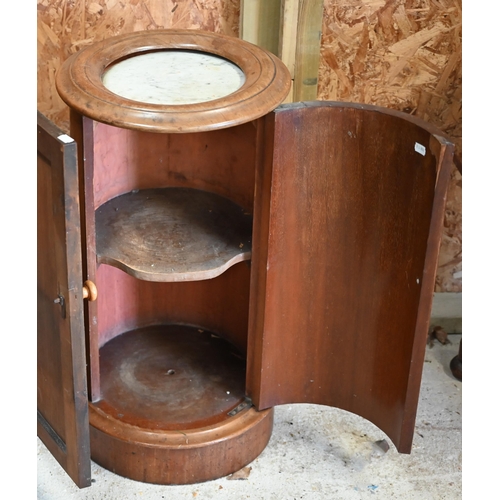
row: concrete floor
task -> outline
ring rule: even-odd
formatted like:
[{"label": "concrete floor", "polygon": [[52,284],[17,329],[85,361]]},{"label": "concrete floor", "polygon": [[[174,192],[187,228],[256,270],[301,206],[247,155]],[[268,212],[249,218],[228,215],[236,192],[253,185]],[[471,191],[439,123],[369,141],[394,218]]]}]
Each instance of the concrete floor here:
[{"label": "concrete floor", "polygon": [[[434,500],[462,499],[462,384],[451,375],[448,362],[458,353],[460,333],[449,336],[452,344],[427,347],[412,454],[399,455],[384,433],[367,421],[341,410],[313,405],[287,405],[276,408],[274,431],[268,446],[252,464],[247,479],[233,480],[223,478],[201,484],[182,486],[161,486],[136,482],[116,475],[92,463],[92,486],[81,490],[77,488],[38,439],[38,500],[60,500],[83,499],[93,500],[164,499],[168,500],[241,499],[263,500],[324,499],[361,499]],[[386,439],[390,448],[386,452],[374,443]]]}]

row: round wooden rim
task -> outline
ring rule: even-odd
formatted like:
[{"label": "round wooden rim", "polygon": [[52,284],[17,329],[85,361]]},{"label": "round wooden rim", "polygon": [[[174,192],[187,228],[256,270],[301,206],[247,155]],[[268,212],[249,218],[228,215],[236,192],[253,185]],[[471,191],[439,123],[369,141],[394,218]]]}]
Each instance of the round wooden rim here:
[{"label": "round wooden rim", "polygon": [[264,422],[269,418],[273,421],[274,413],[274,408],[258,411],[252,406],[243,410],[234,416],[228,418],[224,421],[198,428],[180,431],[176,430],[157,430],[138,427],[118,420],[91,403],[89,403],[89,415],[90,425],[104,433],[125,441],[130,441],[146,445],[177,449],[181,447],[185,449],[204,447],[224,440],[238,437],[249,429]]},{"label": "round wooden rim", "polygon": [[[208,130],[229,127],[250,121],[266,114],[282,102],[289,92],[291,79],[286,66],[274,55],[254,45],[234,37],[196,30],[157,30],[136,32],[110,38],[94,44],[78,52],[65,61],[56,77],[57,90],[67,105],[84,115],[101,122],[124,127],[155,132],[184,132]],[[108,90],[102,83],[102,77],[107,68],[121,59],[147,52],[170,49],[205,52],[227,59],[238,66],[245,75],[245,83],[236,91],[219,99],[194,104],[162,105],[139,102],[122,97]]]}]

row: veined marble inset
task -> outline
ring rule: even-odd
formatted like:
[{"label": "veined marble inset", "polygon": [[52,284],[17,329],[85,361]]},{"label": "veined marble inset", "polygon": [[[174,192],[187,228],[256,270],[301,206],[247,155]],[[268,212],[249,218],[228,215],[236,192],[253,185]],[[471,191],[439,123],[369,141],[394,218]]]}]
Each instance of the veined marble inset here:
[{"label": "veined marble inset", "polygon": [[110,91],[125,98],[141,102],[164,105],[173,105],[192,104],[214,100],[228,95],[239,89],[245,81],[245,75],[237,65],[223,58],[211,54],[182,50],[162,50],[134,56],[123,60],[110,67],[103,75],[103,84]]}]

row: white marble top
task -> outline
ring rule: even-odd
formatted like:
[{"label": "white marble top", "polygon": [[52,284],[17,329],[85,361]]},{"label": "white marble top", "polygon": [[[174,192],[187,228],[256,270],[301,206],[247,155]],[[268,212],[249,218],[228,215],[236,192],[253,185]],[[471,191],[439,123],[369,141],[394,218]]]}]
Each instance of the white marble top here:
[{"label": "white marble top", "polygon": [[211,54],[180,50],[162,50],[134,56],[123,60],[111,66],[103,75],[103,84],[110,91],[125,98],[146,103],[171,105],[190,104],[209,101],[223,97],[236,91],[242,86],[245,80],[245,75],[238,66],[223,58]]}]

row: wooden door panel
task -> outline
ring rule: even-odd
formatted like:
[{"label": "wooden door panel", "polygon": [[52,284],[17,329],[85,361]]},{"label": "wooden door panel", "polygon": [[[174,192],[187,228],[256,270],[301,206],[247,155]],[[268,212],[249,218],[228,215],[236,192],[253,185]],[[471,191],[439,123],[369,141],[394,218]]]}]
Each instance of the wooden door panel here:
[{"label": "wooden door panel", "polygon": [[90,449],[84,336],[82,266],[77,175],[76,143],[38,112],[37,165],[37,358],[37,430],[40,438],[79,487],[90,486]]},{"label": "wooden door panel", "polygon": [[410,453],[441,232],[446,188],[451,166],[452,145],[430,132],[428,126],[401,113],[360,105],[314,102],[284,105],[266,117],[260,127],[260,164],[257,175],[249,339],[248,392],[259,409],[286,403],[305,402],[335,406],[363,416],[384,430],[401,452]]}]

